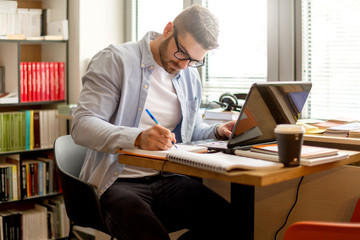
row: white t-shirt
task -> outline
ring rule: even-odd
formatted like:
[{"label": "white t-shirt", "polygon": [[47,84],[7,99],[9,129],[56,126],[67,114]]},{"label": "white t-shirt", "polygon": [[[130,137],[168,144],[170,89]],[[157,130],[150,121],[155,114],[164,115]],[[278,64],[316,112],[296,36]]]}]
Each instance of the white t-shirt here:
[{"label": "white t-shirt", "polygon": [[[155,64],[153,72],[151,76],[149,90],[144,109],[148,109],[156,119],[160,125],[173,131],[179,123],[181,118],[181,110],[177,95],[172,83],[173,74],[169,74],[161,67],[157,64]],[[156,170],[129,165],[125,165],[124,169],[119,176],[121,178],[134,178],[155,175],[160,172]],[[155,123],[145,111],[143,111],[140,121],[139,128],[146,129],[152,127]]]}]

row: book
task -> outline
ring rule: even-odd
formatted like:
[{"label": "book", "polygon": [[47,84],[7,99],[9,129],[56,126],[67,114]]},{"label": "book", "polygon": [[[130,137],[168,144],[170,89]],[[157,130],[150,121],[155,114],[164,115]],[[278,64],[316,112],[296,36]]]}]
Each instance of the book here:
[{"label": "book", "polygon": [[[305,166],[314,166],[318,165],[332,162],[337,161],[344,159],[347,159],[350,155],[346,153],[337,153],[337,154],[329,156],[312,158],[301,158],[300,161],[300,165]],[[279,163],[279,159],[277,155],[273,155],[264,153],[253,152],[244,150],[235,150],[235,155],[253,158],[258,159],[275,162]]]},{"label": "book", "polygon": [[17,94],[15,93],[3,92],[5,93],[0,93],[0,104],[19,103],[17,102],[19,102]]},{"label": "book", "polygon": [[[301,159],[308,159],[321,157],[332,156],[337,154],[338,153],[338,149],[327,148],[314,146],[303,145],[301,149]],[[278,148],[277,144],[266,144],[264,145],[255,145],[250,148],[250,151],[255,152],[276,155],[278,154]]]},{"label": "book", "polygon": [[322,129],[326,129],[328,128],[338,126],[343,124],[341,123],[335,122],[331,122],[327,121],[326,122],[322,122],[311,124],[314,126],[318,127]]},{"label": "book", "polygon": [[233,170],[250,170],[273,169],[277,169],[283,167],[283,164],[274,162],[261,160],[252,158],[234,155],[228,154],[222,152],[212,153],[201,153],[187,152],[173,151],[167,155],[167,160],[178,163],[211,171],[221,173],[225,173],[229,172]]},{"label": "book", "polygon": [[194,152],[198,153],[203,152],[207,152],[207,147],[203,146],[192,145],[176,144],[177,148],[176,149],[173,145],[172,148],[168,150],[162,150],[158,151],[144,150],[139,148],[131,149],[122,149],[118,150],[119,153],[123,153],[124,154],[138,156],[152,158],[167,160],[167,155],[172,152],[183,152],[181,153],[188,152]]},{"label": "book", "polygon": [[351,130],[355,130],[360,129],[360,123],[358,122],[355,122],[351,123],[344,124],[337,126],[328,128],[324,133],[324,135],[340,136],[344,137],[348,136],[348,135]]},{"label": "book", "polygon": [[350,130],[349,133],[348,137],[349,135],[349,137],[358,138],[360,137],[360,129],[353,129],[355,130]]},{"label": "book", "polygon": [[335,118],[326,120],[328,121],[326,122],[331,122],[344,124],[349,123],[359,122],[359,120],[347,117],[337,117]]},{"label": "book", "polygon": [[234,120],[236,120],[238,117],[240,112],[234,111],[227,111],[221,108],[217,108],[213,109],[209,109],[205,111],[204,115],[204,119],[223,120],[229,121]]}]

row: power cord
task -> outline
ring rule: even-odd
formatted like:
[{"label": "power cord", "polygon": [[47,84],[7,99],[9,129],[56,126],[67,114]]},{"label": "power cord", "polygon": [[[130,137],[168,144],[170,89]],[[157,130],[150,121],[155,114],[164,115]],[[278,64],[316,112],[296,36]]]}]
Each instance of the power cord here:
[{"label": "power cord", "polygon": [[300,186],[304,178],[304,176],[302,176],[298,184],[296,194],[295,200],[293,204],[286,217],[285,221],[281,227],[279,228],[275,234],[274,240],[278,239],[277,238],[278,233],[282,230],[287,223],[289,217],[296,204],[298,200]]}]

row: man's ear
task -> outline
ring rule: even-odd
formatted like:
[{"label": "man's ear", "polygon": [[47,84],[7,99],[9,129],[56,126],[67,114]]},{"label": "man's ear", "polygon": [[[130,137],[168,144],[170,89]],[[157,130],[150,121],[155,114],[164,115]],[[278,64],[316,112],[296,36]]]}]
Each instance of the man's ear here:
[{"label": "man's ear", "polygon": [[165,39],[166,38],[172,35],[174,29],[174,25],[173,22],[169,22],[165,27],[163,31],[163,35]]}]

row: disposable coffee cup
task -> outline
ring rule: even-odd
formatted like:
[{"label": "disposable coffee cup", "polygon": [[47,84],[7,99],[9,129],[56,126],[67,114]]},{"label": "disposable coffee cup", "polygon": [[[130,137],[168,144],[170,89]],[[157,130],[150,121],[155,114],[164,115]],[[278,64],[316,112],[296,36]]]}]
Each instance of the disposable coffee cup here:
[{"label": "disposable coffee cup", "polygon": [[280,124],[276,126],[274,131],[276,138],[278,147],[278,151],[279,161],[284,164],[285,167],[292,167],[299,166],[300,164],[301,149],[303,144],[303,135],[305,131],[303,127],[298,125],[292,124]]}]

